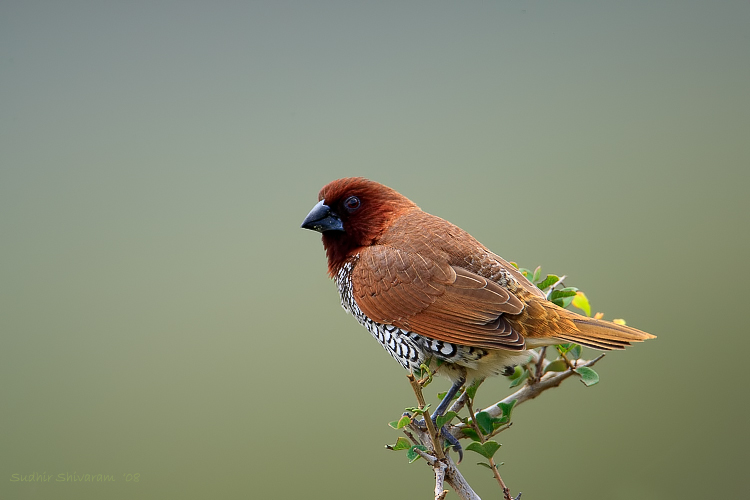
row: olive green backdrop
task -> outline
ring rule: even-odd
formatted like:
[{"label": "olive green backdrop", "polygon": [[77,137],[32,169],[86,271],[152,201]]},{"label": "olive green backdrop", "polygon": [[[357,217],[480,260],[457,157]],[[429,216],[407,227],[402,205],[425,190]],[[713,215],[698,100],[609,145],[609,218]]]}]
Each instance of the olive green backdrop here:
[{"label": "olive green backdrop", "polygon": [[[506,482],[525,499],[631,499],[740,498],[747,495],[747,275],[750,174],[750,2],[537,2],[517,0],[485,2],[59,2],[3,1],[0,9],[0,499],[430,498],[431,469],[382,448],[398,436],[385,425],[414,401],[403,371],[339,306],[335,286],[328,280],[319,235],[298,228],[322,185],[340,176],[362,175],[382,182],[413,198],[423,209],[457,223],[506,259],[570,276],[567,283],[585,289],[596,310],[658,335],[659,339],[607,356],[599,366],[602,383],[589,389],[574,381],[519,408],[498,455]],[[488,498],[500,495],[489,473],[469,455],[462,467],[475,489]],[[480,406],[508,395],[507,380],[495,380],[480,391]],[[109,474],[113,483],[77,482],[83,474]],[[430,388],[430,395],[448,387],[444,379]],[[51,480],[14,481],[32,474]]]}]

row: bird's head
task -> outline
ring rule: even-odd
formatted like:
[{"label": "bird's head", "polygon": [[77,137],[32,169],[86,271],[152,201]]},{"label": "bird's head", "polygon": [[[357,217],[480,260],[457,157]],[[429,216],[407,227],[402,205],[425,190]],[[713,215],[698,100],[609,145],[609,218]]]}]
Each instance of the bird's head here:
[{"label": "bird's head", "polygon": [[357,177],[339,179],[331,182],[321,189],[318,196],[319,202],[312,208],[300,227],[321,232],[324,246],[327,254],[329,273],[334,275],[347,258],[354,254],[359,248],[375,244],[381,236],[397,218],[405,213],[419,208],[413,202],[396,191],[376,182],[364,178]]}]

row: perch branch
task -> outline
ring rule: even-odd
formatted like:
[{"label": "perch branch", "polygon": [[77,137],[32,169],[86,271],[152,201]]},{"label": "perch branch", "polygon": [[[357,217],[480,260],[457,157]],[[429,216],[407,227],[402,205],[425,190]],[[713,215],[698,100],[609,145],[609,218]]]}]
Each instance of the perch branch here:
[{"label": "perch branch", "polygon": [[[531,385],[525,385],[520,389],[511,395],[483,410],[494,418],[499,417],[503,411],[498,405],[501,403],[509,404],[515,400],[515,407],[528,400],[535,398],[545,391],[558,386],[566,379],[576,373],[570,369],[563,372],[550,372],[544,375],[539,382]],[[577,365],[577,367],[591,367],[605,356],[602,354],[592,360]],[[452,431],[456,437],[463,437],[460,432],[468,426],[462,423],[453,427]]]}]

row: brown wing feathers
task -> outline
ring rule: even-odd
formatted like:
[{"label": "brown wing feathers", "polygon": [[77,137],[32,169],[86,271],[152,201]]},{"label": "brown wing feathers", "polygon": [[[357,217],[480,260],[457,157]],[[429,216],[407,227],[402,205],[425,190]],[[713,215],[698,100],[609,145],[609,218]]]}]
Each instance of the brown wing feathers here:
[{"label": "brown wing feathers", "polygon": [[495,283],[462,268],[438,263],[423,256],[380,245],[363,248],[352,275],[354,297],[361,310],[369,317],[378,322],[392,324],[438,340],[480,347],[515,349],[523,348],[524,342],[522,337],[512,329],[502,316],[504,313],[517,314],[523,310],[523,303],[514,295]]}]

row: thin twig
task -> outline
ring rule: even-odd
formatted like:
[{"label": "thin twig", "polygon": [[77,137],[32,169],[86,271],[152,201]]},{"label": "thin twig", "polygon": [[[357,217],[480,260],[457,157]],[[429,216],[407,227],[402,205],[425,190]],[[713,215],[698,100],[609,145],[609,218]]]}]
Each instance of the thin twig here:
[{"label": "thin twig", "polygon": [[[415,452],[423,458],[433,469],[436,475],[440,472],[436,468],[440,468],[445,467],[443,478],[444,482],[449,484],[460,500],[481,500],[468,483],[456,466],[452,459],[444,454],[442,448],[437,445],[433,437],[437,437],[434,426],[429,415],[425,415],[425,422],[427,426],[427,430],[420,428],[414,419],[408,426],[411,432],[407,432],[407,436],[416,444],[417,442],[424,445],[428,444],[434,448],[436,456],[440,452],[444,458],[440,459],[437,457],[418,448],[413,448]],[[409,379],[420,407],[425,409],[426,405],[421,389],[413,376],[407,376]],[[448,490],[443,490],[442,496],[437,498],[444,499]],[[434,434],[430,434],[429,428],[432,427]]]},{"label": "thin twig", "polygon": [[569,369],[569,370],[573,370],[577,367],[567,358],[566,353],[564,353],[559,351],[559,353],[561,357],[562,358]]},{"label": "thin twig", "polygon": [[414,448],[414,451],[422,457],[429,465],[434,467],[439,463],[437,459],[432,455],[418,448]]},{"label": "thin twig", "polygon": [[468,394],[465,388],[462,393],[451,406],[448,411],[452,411],[458,414],[464,406],[468,400]]},{"label": "thin twig", "polygon": [[538,382],[541,378],[543,374],[544,367],[546,354],[546,346],[541,348],[539,355],[539,359],[535,365],[534,383]]},{"label": "thin twig", "polygon": [[513,422],[508,422],[508,423],[496,429],[490,434],[486,438],[490,438],[494,437],[501,432],[508,429],[509,428],[513,425]]},{"label": "thin twig", "polygon": [[[498,471],[497,465],[492,457],[489,457],[489,463],[493,472],[493,474],[500,487],[503,492],[504,498],[506,500],[512,500],[510,497],[510,490],[505,484]],[[484,444],[487,439],[481,430],[478,425],[473,407],[473,400],[470,398],[467,403],[468,410],[471,418],[472,427],[477,434],[482,444]]]},{"label": "thin twig", "polygon": [[[428,412],[425,412],[423,416],[426,424],[430,439],[436,455],[438,459],[444,459],[445,457],[442,447],[437,435],[436,429]],[[426,408],[426,404],[420,385],[412,374],[407,375],[407,376],[418,401],[419,408],[423,410]]]},{"label": "thin twig", "polygon": [[475,413],[473,409],[473,402],[470,397],[467,403],[467,407],[469,412],[471,425],[474,430],[477,434],[482,444],[486,441],[483,434],[479,428],[476,419]]},{"label": "thin twig", "polygon": [[503,492],[504,500],[512,500],[510,496],[510,489],[506,486],[499,473],[497,465],[492,457],[490,457],[489,460],[490,465],[493,471],[493,473],[500,487]]},{"label": "thin twig", "polygon": [[404,434],[411,440],[414,445],[419,445],[421,444],[415,437],[412,433],[405,429],[403,429]]}]

